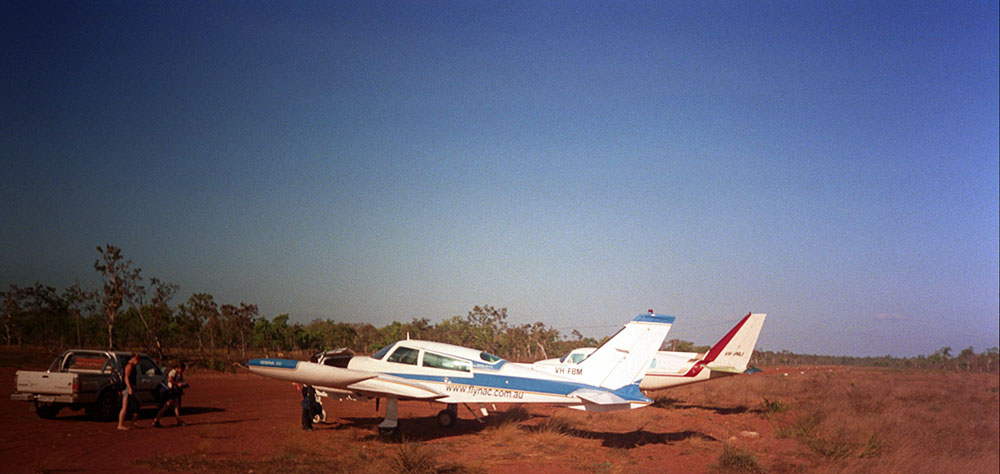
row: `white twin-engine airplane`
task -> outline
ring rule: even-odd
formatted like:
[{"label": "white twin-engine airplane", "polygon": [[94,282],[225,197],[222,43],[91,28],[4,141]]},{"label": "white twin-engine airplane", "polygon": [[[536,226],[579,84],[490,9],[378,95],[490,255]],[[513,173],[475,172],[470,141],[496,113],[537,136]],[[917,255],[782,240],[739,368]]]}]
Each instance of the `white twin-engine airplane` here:
[{"label": "white twin-engine airplane", "polygon": [[[658,351],[639,385],[640,389],[645,391],[658,390],[747,372],[749,362],[767,314],[750,313],[744,317],[721,339],[706,353]],[[536,362],[530,366],[536,369],[558,374],[571,374],[577,371],[580,363],[596,350],[592,348],[578,348],[558,359],[549,359]]]},{"label": "white twin-engine airplane", "polygon": [[468,403],[544,403],[591,411],[604,411],[639,408],[653,403],[640,390],[639,385],[675,319],[671,316],[657,315],[651,312],[636,317],[582,361],[574,365],[573,374],[566,375],[509,362],[494,355],[465,347],[419,340],[402,340],[386,346],[371,356],[332,357],[317,363],[294,360],[266,358],[249,360],[249,367],[252,372],[274,378],[311,385],[330,394],[352,395],[364,397],[387,398],[386,415],[379,427],[380,434],[392,434],[398,426],[398,400],[423,400],[444,403],[447,407],[436,415],[441,426],[451,426],[457,417],[457,404],[463,403],[476,415]]}]

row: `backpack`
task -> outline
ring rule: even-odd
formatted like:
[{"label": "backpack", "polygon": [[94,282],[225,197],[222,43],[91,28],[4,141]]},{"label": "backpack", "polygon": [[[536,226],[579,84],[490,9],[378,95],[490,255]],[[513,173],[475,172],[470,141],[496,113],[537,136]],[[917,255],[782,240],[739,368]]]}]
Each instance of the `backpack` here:
[{"label": "backpack", "polygon": [[109,385],[113,390],[117,391],[121,391],[126,388],[126,384],[124,379],[124,375],[121,369],[113,369],[110,375],[109,380]]}]

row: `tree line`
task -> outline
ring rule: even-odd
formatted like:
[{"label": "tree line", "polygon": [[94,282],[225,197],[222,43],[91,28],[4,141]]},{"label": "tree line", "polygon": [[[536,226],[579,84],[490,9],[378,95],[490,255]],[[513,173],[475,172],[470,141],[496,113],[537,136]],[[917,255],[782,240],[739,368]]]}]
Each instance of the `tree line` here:
[{"label": "tree line", "polygon": [[995,372],[1000,370],[1000,350],[996,347],[989,348],[977,354],[971,346],[962,350],[957,354],[952,354],[952,348],[946,346],[929,355],[920,355],[913,357],[894,357],[890,355],[861,357],[853,356],[839,356],[804,354],[798,354],[787,351],[755,351],[751,359],[751,364],[766,366],[795,365],[816,365],[859,366],[897,368],[914,368],[938,370],[977,372]]},{"label": "tree line", "polygon": [[568,338],[544,323],[510,324],[506,309],[487,305],[475,307],[465,315],[455,316],[435,324],[424,318],[414,318],[409,323],[393,322],[381,327],[366,323],[351,323],[318,318],[306,324],[291,321],[286,313],[269,318],[261,316],[256,305],[243,302],[231,304],[217,302],[210,293],[196,293],[177,305],[171,303],[180,287],[156,278],[145,279],[140,268],[122,256],[121,249],[111,244],[96,248],[100,255],[93,264],[101,280],[97,288],[88,289],[78,283],[63,290],[39,283],[22,287],[13,284],[5,291],[0,291],[4,344],[43,346],[55,353],[69,347],[99,347],[109,349],[141,349],[162,359],[171,351],[195,352],[208,359],[223,354],[229,358],[247,359],[247,353],[268,355],[292,351],[314,351],[343,347],[362,353],[370,353],[382,346],[403,338],[425,339],[479,348],[509,359],[527,361],[558,356],[572,348],[597,345],[601,342],[572,330]]},{"label": "tree line", "polygon": [[[539,321],[532,324],[510,324],[506,309],[484,305],[434,324],[425,318],[415,318],[406,323],[395,321],[379,328],[369,323],[351,323],[319,318],[305,324],[290,321],[286,313],[269,318],[261,316],[256,305],[243,302],[236,304],[218,303],[210,293],[196,293],[180,304],[171,305],[179,289],[178,285],[143,276],[141,269],[122,256],[121,249],[110,244],[97,248],[99,255],[93,265],[101,280],[98,288],[88,289],[78,283],[62,290],[39,283],[23,287],[11,284],[6,291],[1,291],[3,344],[40,346],[56,353],[70,347],[144,350],[162,359],[173,353],[195,354],[200,360],[232,359],[247,360],[247,354],[277,355],[287,352],[347,348],[359,353],[370,353],[387,344],[408,337],[479,348],[513,361],[531,361],[560,356],[577,347],[597,347],[603,340],[586,337],[574,329],[567,336]],[[928,356],[909,357],[855,357],[796,354],[786,351],[756,351],[751,362],[758,365],[858,365],[892,367],[912,367],[972,371],[999,371],[997,347],[977,355],[970,346],[954,356],[948,346]],[[707,352],[709,348],[676,338],[664,342],[662,350],[686,352]]]}]

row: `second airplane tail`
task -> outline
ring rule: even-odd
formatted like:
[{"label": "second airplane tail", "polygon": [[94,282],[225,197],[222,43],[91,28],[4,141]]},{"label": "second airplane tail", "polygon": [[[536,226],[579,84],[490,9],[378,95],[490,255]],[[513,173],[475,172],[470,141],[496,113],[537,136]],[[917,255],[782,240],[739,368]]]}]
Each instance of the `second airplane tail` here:
[{"label": "second airplane tail", "polygon": [[714,345],[702,360],[710,370],[720,372],[741,373],[746,370],[767,314],[755,313],[749,313],[720,340]]}]

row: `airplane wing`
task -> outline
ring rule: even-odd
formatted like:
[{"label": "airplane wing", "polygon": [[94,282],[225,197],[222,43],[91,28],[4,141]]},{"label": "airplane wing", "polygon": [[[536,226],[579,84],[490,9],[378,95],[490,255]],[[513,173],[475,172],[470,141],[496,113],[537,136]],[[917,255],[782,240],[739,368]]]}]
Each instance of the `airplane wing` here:
[{"label": "airplane wing", "polygon": [[369,378],[349,385],[345,388],[373,397],[380,396],[392,396],[404,399],[424,399],[431,400],[445,397],[445,395],[427,386],[416,381],[386,374],[379,374],[375,377]]},{"label": "airplane wing", "polygon": [[443,397],[444,395],[419,382],[381,373],[322,365],[310,362],[284,359],[254,359],[249,361],[249,367],[252,372],[274,378],[326,388],[352,391],[373,397],[392,396],[401,398],[434,399]]}]

